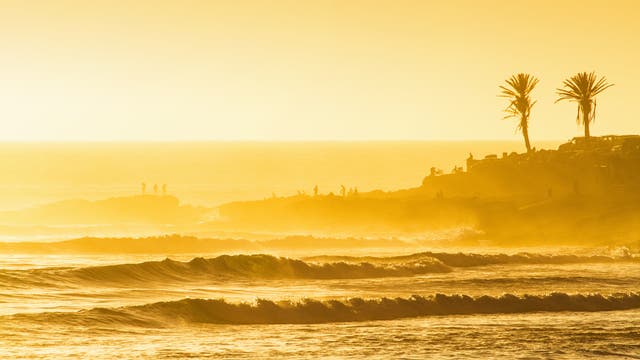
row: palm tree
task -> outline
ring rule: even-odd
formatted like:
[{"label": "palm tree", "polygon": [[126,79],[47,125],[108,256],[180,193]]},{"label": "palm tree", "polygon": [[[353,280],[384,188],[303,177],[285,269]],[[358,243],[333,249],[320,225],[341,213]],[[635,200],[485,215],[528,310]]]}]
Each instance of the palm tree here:
[{"label": "palm tree", "polygon": [[521,130],[523,135],[527,152],[531,152],[531,147],[528,132],[529,119],[531,110],[536,101],[531,102],[530,94],[539,81],[536,77],[529,74],[520,73],[511,77],[505,81],[508,86],[499,86],[502,91],[498,96],[510,99],[509,105],[503,110],[506,114],[504,119],[515,117],[520,118],[516,130]]},{"label": "palm tree", "polygon": [[556,101],[556,103],[562,100],[574,101],[578,103],[578,108],[576,120],[579,125],[584,125],[585,131],[585,139],[589,140],[590,134],[590,123],[595,122],[596,101],[595,96],[614,84],[607,84],[605,76],[597,79],[595,72],[588,73],[586,72],[581,72],[568,79],[563,82],[564,88],[558,88],[556,93],[560,96]]}]

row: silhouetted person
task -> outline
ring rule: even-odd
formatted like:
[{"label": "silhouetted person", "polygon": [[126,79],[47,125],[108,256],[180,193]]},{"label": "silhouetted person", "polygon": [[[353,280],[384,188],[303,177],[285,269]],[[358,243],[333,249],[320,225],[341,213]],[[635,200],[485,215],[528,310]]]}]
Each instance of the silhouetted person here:
[{"label": "silhouetted person", "polygon": [[142,182],[141,185],[141,193],[144,195],[146,192],[146,183]]},{"label": "silhouetted person", "polygon": [[156,184],[155,183],[153,188],[154,194],[156,194],[157,196],[158,190],[158,185]]},{"label": "silhouetted person", "polygon": [[168,185],[164,184],[162,186],[162,194],[165,195],[166,195],[167,191],[167,186]]},{"label": "silhouetted person", "polygon": [[346,195],[346,187],[343,185],[341,185],[341,191],[340,189],[341,196],[345,197]]},{"label": "silhouetted person", "polygon": [[318,196],[318,187],[316,184],[313,189],[314,195],[314,196]]}]

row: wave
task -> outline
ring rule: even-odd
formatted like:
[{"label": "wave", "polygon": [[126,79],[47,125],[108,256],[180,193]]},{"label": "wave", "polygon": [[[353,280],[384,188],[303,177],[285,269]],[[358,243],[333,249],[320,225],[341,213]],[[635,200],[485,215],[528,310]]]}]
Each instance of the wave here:
[{"label": "wave", "polygon": [[373,263],[386,263],[416,261],[423,259],[435,259],[450,267],[468,267],[494,265],[517,264],[559,264],[600,263],[633,262],[640,262],[640,257],[629,253],[619,256],[593,255],[554,255],[530,253],[525,252],[514,254],[488,254],[466,253],[423,252],[414,254],[401,256],[381,257],[377,257],[365,256],[361,257],[353,256],[317,256],[304,258],[305,261],[340,261],[350,263],[368,262]]},{"label": "wave", "polygon": [[630,255],[617,257],[600,255],[583,256],[575,255],[550,255],[529,253],[503,254],[447,253],[423,252],[404,256],[379,257],[321,256],[304,258],[303,260],[261,254],[249,255],[224,255],[207,259],[199,257],[187,262],[176,261],[169,259],[133,264],[123,264],[104,266],[98,266],[67,270],[66,273],[82,279],[96,281],[131,281],[170,280],[183,281],[191,279],[208,278],[213,276],[276,279],[347,279],[414,276],[423,274],[451,272],[452,268],[510,264],[565,264],[590,263],[640,262],[640,258]]},{"label": "wave", "polygon": [[0,283],[7,286],[18,284],[26,285],[45,284],[48,280],[52,283],[82,281],[108,283],[120,283],[164,281],[181,282],[233,277],[271,279],[347,279],[393,277],[404,277],[430,273],[440,273],[452,271],[449,267],[434,259],[427,258],[398,263],[384,264],[335,262],[315,263],[283,257],[260,254],[258,255],[224,255],[208,259],[199,257],[187,262],[176,261],[169,259],[133,264],[124,264],[88,267],[73,269],[40,269],[24,271],[13,270],[0,272]]},{"label": "wave", "polygon": [[503,254],[447,253],[422,252],[410,255],[385,257],[319,256],[296,259],[261,254],[253,255],[224,255],[207,259],[200,257],[184,262],[169,259],[132,264],[123,264],[77,268],[55,268],[20,270],[0,270],[0,286],[6,287],[61,286],[73,286],[78,282],[126,284],[144,282],[182,282],[234,278],[283,279],[350,279],[396,277],[407,277],[432,273],[446,273],[458,268],[493,265],[542,264],[557,264],[640,262],[640,257],[630,254],[619,256],[591,255],[551,255],[531,253]]},{"label": "wave", "polygon": [[260,254],[256,255],[224,255],[209,259],[201,258],[195,258],[188,262],[182,262],[166,259],[165,261],[83,268],[71,271],[77,276],[94,280],[113,280],[128,279],[145,280],[162,278],[181,279],[199,277],[208,277],[212,275],[278,279],[285,278],[320,279],[342,279],[411,276],[420,274],[444,272],[449,272],[450,268],[433,259],[420,259],[403,263],[385,264],[374,264],[363,262],[357,264],[344,262],[312,263],[290,258]]},{"label": "wave", "polygon": [[12,318],[63,322],[73,324],[92,324],[117,323],[134,326],[169,326],[178,323],[251,324],[300,324],[386,320],[428,316],[544,312],[587,312],[625,310],[640,308],[640,293],[624,293],[611,295],[551,293],[546,295],[525,295],[519,296],[507,294],[498,297],[486,296],[473,297],[464,295],[450,295],[438,294],[431,296],[422,296],[414,295],[408,298],[385,298],[373,299],[353,298],[345,300],[324,300],[305,299],[300,301],[273,301],[260,299],[252,303],[229,303],[224,300],[204,299],[187,299],[111,309],[99,308],[71,313],[51,313],[11,315]]}]

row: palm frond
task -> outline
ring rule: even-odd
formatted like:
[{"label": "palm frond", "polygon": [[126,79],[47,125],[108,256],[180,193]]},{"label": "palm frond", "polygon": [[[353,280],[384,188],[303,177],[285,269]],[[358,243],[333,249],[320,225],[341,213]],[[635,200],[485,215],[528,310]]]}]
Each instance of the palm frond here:
[{"label": "palm frond", "polygon": [[594,97],[615,84],[608,84],[605,77],[598,78],[594,72],[589,73],[585,72],[580,72],[563,81],[563,88],[556,89],[558,97],[555,102],[566,100],[578,102],[578,106],[576,120],[578,124],[587,124],[595,121],[596,100]]},{"label": "palm frond", "polygon": [[[497,96],[509,99],[509,105],[502,111],[506,114],[502,119],[519,118],[515,130],[516,132],[527,129],[531,109],[536,103],[536,101],[532,101],[530,95],[533,90],[540,81],[535,76],[523,73],[518,73],[505,80],[506,85],[499,85],[500,92]],[[527,137],[527,150],[530,150]]]}]

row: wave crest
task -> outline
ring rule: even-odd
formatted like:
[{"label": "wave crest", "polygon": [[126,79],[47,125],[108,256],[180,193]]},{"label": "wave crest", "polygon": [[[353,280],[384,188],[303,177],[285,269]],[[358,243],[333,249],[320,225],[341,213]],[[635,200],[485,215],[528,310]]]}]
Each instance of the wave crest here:
[{"label": "wave crest", "polygon": [[374,264],[366,262],[353,263],[341,262],[317,263],[282,257],[277,257],[269,255],[223,255],[211,259],[195,258],[188,262],[181,262],[168,259],[152,262],[81,268],[69,271],[73,276],[92,281],[132,281],[175,280],[194,280],[216,276],[231,276],[274,279],[287,278],[320,279],[348,279],[411,276],[420,274],[449,272],[450,268],[439,261],[431,258],[418,259],[401,263],[381,264]]},{"label": "wave crest", "polygon": [[387,298],[373,299],[353,298],[345,300],[323,300],[305,299],[297,302],[287,301],[256,300],[255,303],[229,303],[224,300],[202,299],[188,299],[112,309],[99,308],[72,313],[58,313],[23,315],[14,315],[14,317],[34,317],[45,316],[47,321],[60,321],[77,324],[114,323],[122,323],[133,326],[165,326],[178,322],[228,324],[299,324],[385,320],[438,315],[455,315],[570,311],[583,312],[622,310],[640,308],[640,293],[626,293],[609,295],[595,294],[568,294],[559,292],[545,295],[525,295],[519,296],[507,294],[498,297],[436,294],[432,296],[422,296],[414,295],[408,298]]},{"label": "wave crest", "polygon": [[232,277],[266,279],[349,279],[395,277],[405,277],[433,273],[446,273],[458,268],[493,265],[544,264],[613,263],[623,262],[639,263],[640,259],[637,255],[627,254],[620,256],[590,255],[553,255],[530,253],[505,254],[445,253],[429,252],[423,252],[409,255],[384,257],[324,256],[307,257],[300,260],[261,254],[255,255],[224,255],[207,259],[199,257],[187,262],[176,261],[168,259],[134,264],[121,264],[70,269],[66,268],[33,269],[25,270],[0,270],[0,286],[11,288],[19,288],[35,286],[66,286],[75,284],[77,281],[94,283],[117,283],[121,285],[143,282],[185,282],[228,278]]}]

